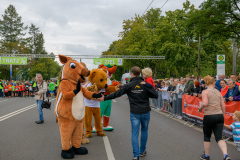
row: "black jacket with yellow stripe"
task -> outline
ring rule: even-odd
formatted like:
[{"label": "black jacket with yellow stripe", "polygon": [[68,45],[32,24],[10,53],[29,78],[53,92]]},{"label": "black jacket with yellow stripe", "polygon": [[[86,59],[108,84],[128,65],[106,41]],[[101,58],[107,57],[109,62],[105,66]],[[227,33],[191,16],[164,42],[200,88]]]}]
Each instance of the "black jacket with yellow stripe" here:
[{"label": "black jacket with yellow stripe", "polygon": [[154,88],[146,85],[141,85],[140,83],[145,80],[144,79],[140,77],[135,77],[131,79],[130,82],[125,85],[119,90],[116,92],[104,97],[104,100],[107,100],[114,99],[123,95],[123,94],[127,94],[129,99],[130,107],[130,112],[133,114],[145,114],[149,112],[150,111],[149,98],[158,98],[158,95]]}]

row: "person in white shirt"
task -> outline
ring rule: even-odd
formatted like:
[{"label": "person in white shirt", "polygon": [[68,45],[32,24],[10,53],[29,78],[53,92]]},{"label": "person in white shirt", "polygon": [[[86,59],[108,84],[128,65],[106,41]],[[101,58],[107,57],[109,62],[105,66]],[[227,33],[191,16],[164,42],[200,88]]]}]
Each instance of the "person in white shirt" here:
[{"label": "person in white shirt", "polygon": [[182,116],[182,95],[184,92],[185,84],[186,80],[182,78],[179,85],[177,85],[176,90],[176,92],[178,96],[177,102],[178,106],[177,104],[178,107],[177,108],[177,113],[178,113],[180,117],[179,116],[180,120]]},{"label": "person in white shirt", "polygon": [[[159,89],[159,91],[162,91],[163,107],[164,111],[168,110],[167,109],[167,107],[169,103],[168,103],[170,99],[170,94],[171,93],[167,92],[168,87],[165,85],[165,82],[162,82],[161,85],[162,89]],[[168,82],[167,82],[168,84],[170,83]]]}]

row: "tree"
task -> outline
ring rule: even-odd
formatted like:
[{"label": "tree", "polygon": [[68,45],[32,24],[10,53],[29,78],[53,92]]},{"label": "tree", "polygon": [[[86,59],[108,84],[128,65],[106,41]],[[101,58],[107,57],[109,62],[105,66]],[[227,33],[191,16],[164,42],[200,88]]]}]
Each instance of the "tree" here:
[{"label": "tree", "polygon": [[18,15],[14,6],[13,5],[9,5],[9,6],[5,11],[3,16],[2,14],[3,20],[0,20],[0,36],[2,37],[2,41],[1,42],[6,45],[2,45],[1,50],[8,51],[8,52],[6,53],[11,54],[15,52],[19,52],[10,44],[11,45],[7,45],[7,43],[15,43],[17,45],[22,45],[25,43],[25,39],[23,37],[27,33],[24,33],[24,29],[25,30],[29,27],[25,26],[24,28],[24,25],[22,21],[22,17]]},{"label": "tree", "polygon": [[38,60],[31,64],[31,69],[29,70],[29,74],[30,78],[32,78],[36,76],[36,73],[41,73],[43,77],[45,80],[49,80],[50,78],[57,77],[59,74],[61,70],[61,66],[59,66],[59,64],[55,61],[50,58],[41,58],[43,59],[38,59]]},{"label": "tree", "polygon": [[36,54],[44,54],[44,42],[45,44],[44,38],[42,32],[41,34],[39,28],[37,28],[34,24],[30,24],[32,25],[29,27],[29,31],[28,33],[32,36],[30,37],[29,38],[29,48],[31,49],[31,53]]},{"label": "tree", "polygon": [[196,27],[195,29],[199,32],[204,33],[208,33],[215,36],[215,37],[219,37],[219,35],[223,36],[227,38],[234,38],[236,34],[237,36],[238,41],[240,37],[240,27],[239,29],[240,23],[240,9],[238,5],[240,4],[240,0],[208,0],[203,2],[200,6],[200,10],[199,10],[193,15],[192,20],[196,22]]}]

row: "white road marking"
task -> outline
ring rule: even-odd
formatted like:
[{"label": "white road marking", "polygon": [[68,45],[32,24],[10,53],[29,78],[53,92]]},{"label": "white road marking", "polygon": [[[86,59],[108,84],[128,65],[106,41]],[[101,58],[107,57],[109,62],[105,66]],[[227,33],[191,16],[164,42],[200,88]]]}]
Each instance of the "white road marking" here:
[{"label": "white road marking", "polygon": [[107,136],[104,136],[103,138],[105,146],[105,147],[107,154],[108,160],[115,160],[115,158],[112,151],[111,146],[109,142],[109,140]]},{"label": "white road marking", "polygon": [[36,107],[36,104],[32,104],[34,105],[31,105],[27,107],[21,109],[8,114],[4,116],[0,117],[0,122],[9,118],[16,115],[28,110],[33,108]]},{"label": "white road marking", "polygon": [[[10,113],[1,117],[0,118],[0,122],[14,116],[21,113],[33,108],[37,106],[37,104],[32,104],[32,105],[25,107],[16,111]],[[56,100],[54,99],[56,98],[49,100],[50,101]]]},{"label": "white road marking", "polygon": [[117,101],[113,99],[112,101],[114,102],[118,102]]},{"label": "white road marking", "polygon": [[1,102],[8,101],[6,100],[2,100],[4,101],[0,101]]}]

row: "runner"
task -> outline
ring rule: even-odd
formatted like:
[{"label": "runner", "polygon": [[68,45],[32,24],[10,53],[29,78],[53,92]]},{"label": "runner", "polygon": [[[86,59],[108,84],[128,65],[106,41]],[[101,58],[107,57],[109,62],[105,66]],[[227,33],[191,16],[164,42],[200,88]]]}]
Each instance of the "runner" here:
[{"label": "runner", "polygon": [[25,85],[23,81],[22,86],[22,97],[25,97]]},{"label": "runner", "polygon": [[8,85],[6,84],[5,83],[4,92],[5,97],[8,97]]},{"label": "runner", "polygon": [[15,83],[13,83],[12,88],[12,97],[16,96],[15,95]]},{"label": "runner", "polygon": [[20,82],[18,88],[19,89],[18,92],[19,90],[18,94],[19,92],[18,96],[21,97],[22,97],[22,86]]},{"label": "runner", "polygon": [[19,89],[18,82],[15,87],[15,97],[18,97],[19,93],[18,95],[19,91]]},{"label": "runner", "polygon": [[9,98],[11,98],[12,92],[12,84],[10,82],[8,85],[8,94]]},{"label": "runner", "polygon": [[224,156],[224,160],[231,160],[227,153],[227,146],[225,142],[222,138],[222,133],[224,122],[224,118],[223,114],[225,113],[225,105],[224,100],[221,94],[218,90],[214,88],[215,84],[214,78],[208,75],[208,76],[204,77],[204,80],[207,86],[207,89],[203,91],[202,96],[202,104],[198,111],[201,113],[203,108],[204,110],[203,128],[204,136],[204,148],[205,152],[200,157],[200,159],[205,160],[209,160],[210,158],[209,153],[210,155],[210,149],[211,143],[210,141],[211,137],[213,131],[215,138],[215,139],[219,146]]},{"label": "runner", "polygon": [[30,82],[26,81],[25,90],[25,94],[27,98],[29,95],[29,84],[28,83]]}]

